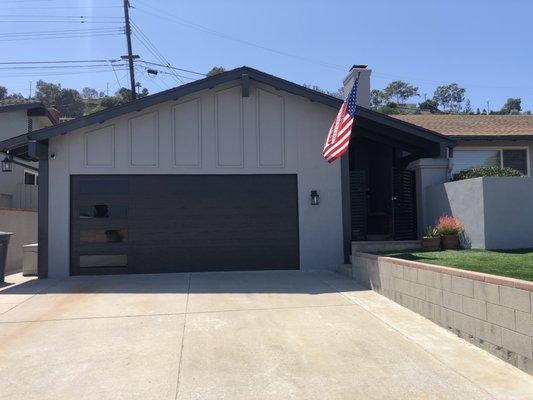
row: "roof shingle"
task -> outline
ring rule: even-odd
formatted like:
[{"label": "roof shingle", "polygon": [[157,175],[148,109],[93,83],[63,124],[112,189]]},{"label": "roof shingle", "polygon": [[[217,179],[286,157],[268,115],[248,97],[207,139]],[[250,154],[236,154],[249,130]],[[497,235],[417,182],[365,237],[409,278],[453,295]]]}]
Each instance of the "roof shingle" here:
[{"label": "roof shingle", "polygon": [[447,136],[456,137],[480,137],[485,136],[489,137],[524,136],[533,136],[533,115],[451,115],[429,114],[417,114],[413,115],[391,115],[394,117],[403,121],[411,123],[442,134]]}]

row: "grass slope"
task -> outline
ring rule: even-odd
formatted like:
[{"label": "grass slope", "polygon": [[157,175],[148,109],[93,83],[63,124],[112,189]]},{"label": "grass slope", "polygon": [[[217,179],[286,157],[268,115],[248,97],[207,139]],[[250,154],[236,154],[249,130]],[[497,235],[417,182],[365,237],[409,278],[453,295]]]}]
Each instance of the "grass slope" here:
[{"label": "grass slope", "polygon": [[397,252],[381,252],[375,254],[403,259],[416,261],[468,270],[533,281],[533,249],[523,249],[521,250],[497,250],[493,251],[479,250],[451,250],[431,252],[427,252],[419,250],[408,250]]}]

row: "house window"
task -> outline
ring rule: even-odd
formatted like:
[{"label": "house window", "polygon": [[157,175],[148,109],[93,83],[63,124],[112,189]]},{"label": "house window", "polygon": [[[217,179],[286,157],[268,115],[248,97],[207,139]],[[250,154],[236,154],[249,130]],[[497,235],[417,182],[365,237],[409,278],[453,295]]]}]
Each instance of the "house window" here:
[{"label": "house window", "polygon": [[477,149],[455,148],[453,154],[453,172],[454,174],[467,169],[478,167],[508,167],[516,170],[525,175],[529,175],[528,160],[528,150],[525,148],[491,148]]},{"label": "house window", "polygon": [[38,174],[33,172],[28,171],[24,171],[24,184],[26,185],[30,185],[35,186],[33,185],[38,185]]}]

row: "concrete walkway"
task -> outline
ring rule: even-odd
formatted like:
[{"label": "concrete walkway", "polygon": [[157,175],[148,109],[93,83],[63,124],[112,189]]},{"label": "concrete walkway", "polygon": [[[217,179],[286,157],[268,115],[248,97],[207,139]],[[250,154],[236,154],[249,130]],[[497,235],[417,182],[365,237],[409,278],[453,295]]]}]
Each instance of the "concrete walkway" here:
[{"label": "concrete walkway", "polygon": [[352,281],[332,273],[259,272],[255,273],[224,273],[83,277],[61,280],[33,280],[2,288],[0,292],[0,399],[143,399],[455,399],[533,399],[533,377],[511,366],[404,308],[371,291],[363,290]]}]

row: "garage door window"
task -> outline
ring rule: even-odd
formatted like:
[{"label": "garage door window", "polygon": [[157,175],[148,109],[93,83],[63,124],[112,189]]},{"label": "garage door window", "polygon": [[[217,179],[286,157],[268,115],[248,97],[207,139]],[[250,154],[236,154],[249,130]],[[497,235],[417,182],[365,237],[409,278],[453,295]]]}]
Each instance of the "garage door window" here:
[{"label": "garage door window", "polygon": [[80,232],[80,243],[122,243],[127,242],[127,230],[123,229],[81,229]]},{"label": "garage door window", "polygon": [[103,268],[107,267],[112,268],[123,267],[127,267],[127,255],[117,254],[110,255],[104,254],[99,254],[97,255],[81,255],[79,258],[79,266],[82,268]]},{"label": "garage door window", "polygon": [[83,205],[79,207],[79,218],[127,218],[127,206],[124,205],[96,204],[94,205]]}]

